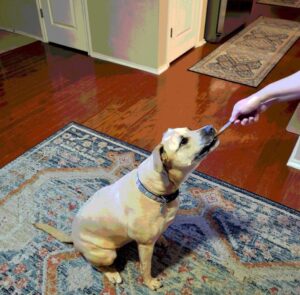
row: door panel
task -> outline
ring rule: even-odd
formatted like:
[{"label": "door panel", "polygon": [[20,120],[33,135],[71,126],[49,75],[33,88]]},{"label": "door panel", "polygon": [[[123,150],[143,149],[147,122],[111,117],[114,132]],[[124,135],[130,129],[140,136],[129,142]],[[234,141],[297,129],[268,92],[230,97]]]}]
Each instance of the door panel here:
[{"label": "door panel", "polygon": [[74,28],[76,27],[75,23],[74,14],[74,8],[73,1],[69,0],[51,0],[49,4],[50,4],[50,14],[51,24],[64,27],[64,26]]},{"label": "door panel", "polygon": [[42,6],[44,14],[44,18],[48,39],[49,41],[66,46],[85,51],[87,51],[87,43],[85,23],[83,13],[84,9],[81,0],[42,0]]},{"label": "door panel", "polygon": [[171,31],[168,50],[168,59],[170,63],[172,61],[184,53],[188,50],[195,46],[196,42],[197,34],[198,30],[197,25],[200,25],[199,16],[199,11],[200,9],[199,4],[200,0],[170,0],[170,19]]},{"label": "door panel", "polygon": [[188,33],[192,30],[193,24],[193,13],[193,9],[192,11],[193,5],[194,0],[178,0],[176,1],[175,10],[175,19],[173,31],[174,35],[173,34],[174,38],[177,38],[183,35]]}]

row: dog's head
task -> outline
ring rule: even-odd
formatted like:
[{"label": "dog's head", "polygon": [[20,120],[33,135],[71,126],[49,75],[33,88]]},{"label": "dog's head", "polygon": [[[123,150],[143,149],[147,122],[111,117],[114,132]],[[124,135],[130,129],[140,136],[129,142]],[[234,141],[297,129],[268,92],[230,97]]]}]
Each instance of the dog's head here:
[{"label": "dog's head", "polygon": [[190,130],[187,128],[168,129],[164,134],[161,143],[157,146],[153,152],[155,170],[159,172],[164,171],[176,170],[186,175],[197,167],[203,158],[210,152],[215,149],[219,142],[216,135],[216,130],[211,126],[209,125],[197,130]]}]

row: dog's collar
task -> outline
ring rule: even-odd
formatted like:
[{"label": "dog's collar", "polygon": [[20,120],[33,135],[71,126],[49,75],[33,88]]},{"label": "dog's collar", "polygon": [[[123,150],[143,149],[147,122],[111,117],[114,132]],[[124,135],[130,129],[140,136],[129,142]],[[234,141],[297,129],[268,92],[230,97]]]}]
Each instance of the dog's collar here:
[{"label": "dog's collar", "polygon": [[162,204],[170,203],[171,202],[177,198],[179,194],[179,190],[178,190],[171,194],[167,195],[157,195],[151,192],[144,186],[140,180],[138,174],[137,177],[136,184],[138,188],[143,194],[149,198]]}]

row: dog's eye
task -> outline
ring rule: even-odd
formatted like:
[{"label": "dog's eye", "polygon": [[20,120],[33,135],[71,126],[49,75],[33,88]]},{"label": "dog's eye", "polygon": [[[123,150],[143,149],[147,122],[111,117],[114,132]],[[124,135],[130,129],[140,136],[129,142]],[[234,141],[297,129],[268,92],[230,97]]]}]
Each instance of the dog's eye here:
[{"label": "dog's eye", "polygon": [[189,139],[186,137],[182,137],[180,144],[180,146],[185,145],[187,144]]}]

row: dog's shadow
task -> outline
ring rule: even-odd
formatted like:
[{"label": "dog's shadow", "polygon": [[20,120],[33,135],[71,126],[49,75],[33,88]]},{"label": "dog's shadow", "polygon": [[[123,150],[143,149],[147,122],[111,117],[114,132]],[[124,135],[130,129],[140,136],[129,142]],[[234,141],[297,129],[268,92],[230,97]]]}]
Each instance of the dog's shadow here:
[{"label": "dog's shadow", "polygon": [[[236,224],[243,223],[242,219],[237,221],[233,214],[227,212],[221,217],[222,213],[221,211],[215,217],[211,216],[211,223],[207,220],[203,228],[207,226],[213,228],[208,236],[201,228],[202,227],[186,218],[186,222],[174,222],[166,231],[164,235],[169,243],[168,247],[166,247],[156,244],[154,250],[152,262],[152,274],[154,277],[165,274],[165,272],[169,267],[178,272],[189,264],[187,257],[192,257],[193,260],[208,259],[205,255],[210,256],[212,240],[221,242],[221,238],[226,240],[226,234],[220,220],[224,220],[224,216],[225,215],[227,220],[230,220],[231,226],[234,226],[235,235],[239,236],[244,231],[239,227],[233,225]],[[138,266],[139,264],[139,257],[136,243],[132,242],[119,249],[117,258],[115,262],[116,267],[120,271],[124,270],[129,261]]]},{"label": "dog's shadow", "polygon": [[[154,250],[152,261],[152,276],[156,277],[163,274],[167,268],[172,267],[181,261],[184,257],[183,252],[187,255],[193,250],[186,248],[182,252],[182,246],[179,244],[169,240],[169,246],[167,247],[162,246],[156,244]],[[139,270],[139,258],[137,246],[136,242],[131,242],[118,250],[118,255],[115,261],[115,265],[118,271],[122,272],[128,265],[131,261]]]}]

